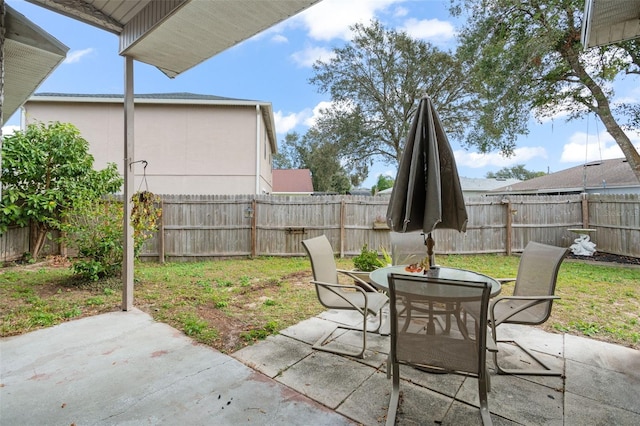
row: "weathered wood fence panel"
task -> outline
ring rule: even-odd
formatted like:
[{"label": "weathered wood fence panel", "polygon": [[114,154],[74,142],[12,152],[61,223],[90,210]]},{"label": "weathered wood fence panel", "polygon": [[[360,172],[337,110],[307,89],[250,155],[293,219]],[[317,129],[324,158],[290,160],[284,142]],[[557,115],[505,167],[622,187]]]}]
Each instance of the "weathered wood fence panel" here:
[{"label": "weathered wood fence panel", "polygon": [[9,227],[7,231],[2,235],[0,235],[0,261],[5,262],[10,262],[22,258],[23,254],[29,252],[29,228]]},{"label": "weathered wood fence panel", "polygon": [[640,257],[640,197],[636,195],[604,195],[590,196],[588,204],[589,227],[597,230],[593,238],[596,244],[596,249],[605,252],[631,256]]},{"label": "weathered wood fence panel", "polygon": [[[163,196],[163,213],[161,231],[143,246],[142,257],[150,259],[190,260],[237,256],[281,256],[304,255],[301,240],[323,234],[327,235],[337,253],[342,256],[358,255],[364,243],[373,249],[390,248],[389,232],[384,223],[389,197],[345,196],[280,196],[261,195]],[[567,229],[589,227],[597,230],[593,238],[598,251],[640,257],[640,195],[562,195],[558,196],[489,196],[468,198],[466,202],[469,220],[465,234],[450,230],[434,230],[436,254],[463,253],[502,253],[521,252],[529,240],[567,247],[578,237]],[[16,260],[30,249],[28,229],[12,228],[0,238],[0,261]]]},{"label": "weathered wood fence panel", "polygon": [[568,247],[577,236],[566,229],[583,227],[581,195],[562,195],[560,196],[511,196],[505,198],[505,208],[510,210],[512,226],[511,250],[518,252],[523,250],[529,240],[552,245]]},{"label": "weathered wood fence panel", "polygon": [[205,259],[226,256],[251,256],[251,219],[247,213],[252,204],[253,197],[249,196],[163,196],[162,228],[164,232],[162,239],[157,236],[147,241],[142,252],[144,257],[159,257],[163,251],[165,257],[175,260],[185,260],[191,258]]},{"label": "weathered wood fence panel", "polygon": [[256,199],[256,255],[271,255],[282,256],[303,254],[301,240],[325,233],[331,241],[339,242],[340,234],[340,200],[332,197],[304,197],[306,200],[290,197],[261,197]]}]

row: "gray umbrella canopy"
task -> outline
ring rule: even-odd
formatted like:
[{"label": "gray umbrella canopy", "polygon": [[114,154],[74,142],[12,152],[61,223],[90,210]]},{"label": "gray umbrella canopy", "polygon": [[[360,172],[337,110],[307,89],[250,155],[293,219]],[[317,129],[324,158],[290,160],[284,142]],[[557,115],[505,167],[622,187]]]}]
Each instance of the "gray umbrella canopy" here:
[{"label": "gray umbrella canopy", "polygon": [[429,234],[436,228],[456,229],[461,232],[465,232],[468,218],[453,152],[436,111],[429,97],[423,97],[420,102],[409,132],[392,192],[387,213],[387,221],[392,231],[401,232],[422,231]]}]

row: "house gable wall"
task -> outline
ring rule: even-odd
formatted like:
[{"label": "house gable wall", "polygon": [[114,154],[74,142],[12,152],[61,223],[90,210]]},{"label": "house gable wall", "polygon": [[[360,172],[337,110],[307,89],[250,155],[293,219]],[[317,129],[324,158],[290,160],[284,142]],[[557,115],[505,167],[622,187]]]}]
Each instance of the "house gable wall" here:
[{"label": "house gable wall", "polygon": [[[147,189],[160,194],[247,194],[256,192],[256,126],[260,124],[260,186],[267,192],[271,191],[271,151],[262,117],[256,120],[256,106],[195,105],[183,104],[135,103],[135,159],[147,161],[146,171],[141,163],[136,165],[136,188]],[[123,104],[98,102],[44,102],[30,99],[25,106],[26,124],[38,121],[47,122],[55,121],[69,122],[78,127],[82,135],[90,143],[90,151],[95,159],[94,168],[104,168],[108,162],[117,163],[119,172],[123,173],[124,125]],[[142,182],[146,172],[146,184]]]}]

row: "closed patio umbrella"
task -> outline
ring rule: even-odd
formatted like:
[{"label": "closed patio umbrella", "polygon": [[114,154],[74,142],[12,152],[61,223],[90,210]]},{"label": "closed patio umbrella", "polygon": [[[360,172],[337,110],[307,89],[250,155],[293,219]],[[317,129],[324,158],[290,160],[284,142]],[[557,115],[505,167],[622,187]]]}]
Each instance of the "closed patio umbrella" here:
[{"label": "closed patio umbrella", "polygon": [[405,146],[392,192],[387,212],[388,225],[392,231],[404,233],[419,230],[427,234],[426,243],[430,266],[434,268],[435,262],[433,254],[433,239],[430,233],[437,228],[455,229],[461,232],[465,232],[468,218],[453,152],[436,111],[429,97],[425,96],[421,99],[406,140]]}]

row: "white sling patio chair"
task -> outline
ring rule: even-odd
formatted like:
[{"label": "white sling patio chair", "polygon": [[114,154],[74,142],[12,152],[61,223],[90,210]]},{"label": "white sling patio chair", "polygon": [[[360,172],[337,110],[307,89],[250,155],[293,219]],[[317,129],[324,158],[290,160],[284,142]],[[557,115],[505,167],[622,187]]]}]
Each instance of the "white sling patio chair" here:
[{"label": "white sling patio chair", "polygon": [[[486,369],[487,311],[490,292],[490,284],[483,282],[473,282],[435,278],[424,276],[411,276],[400,274],[389,274],[389,281],[391,329],[390,364],[392,379],[392,389],[386,422],[387,426],[394,425],[398,407],[400,381],[399,364],[409,365],[430,370],[477,377],[481,417],[484,425],[492,425],[488,404],[489,380]],[[462,303],[474,307],[481,315],[482,321],[472,322],[470,330],[459,315],[455,315],[457,327],[449,331],[429,332],[426,327],[424,318],[418,318],[408,315],[408,304],[417,303],[433,306],[458,306]]]},{"label": "white sling patio chair", "polygon": [[[326,333],[313,345],[313,349],[344,355],[348,355],[359,358],[363,358],[366,350],[367,326],[368,315],[379,315],[378,326],[370,332],[378,333],[382,322],[382,308],[388,303],[388,297],[384,294],[378,292],[368,283],[347,271],[337,269],[332,247],[325,235],[301,241],[310,258],[314,279],[311,281],[315,286],[318,299],[322,305],[330,309],[358,311],[362,316],[362,326],[340,325]],[[328,340],[337,329],[355,330],[362,331],[362,346],[355,352],[344,349],[327,347]],[[359,285],[340,284],[338,278],[339,273],[347,276],[354,280]]]},{"label": "white sling patio chair", "polygon": [[[510,323],[516,324],[535,325],[544,323],[550,317],[553,301],[560,298],[554,295],[559,268],[569,249],[533,242],[529,242],[525,248],[520,261],[516,278],[497,279],[502,283],[515,281],[513,296],[500,296],[491,301],[489,308],[489,323],[493,340],[496,346],[500,343],[510,343],[518,347],[543,368],[521,369],[505,368],[500,366],[498,360],[500,350],[494,352],[494,363],[499,374],[536,375],[559,376],[563,373],[553,369],[530,351],[513,340],[506,339],[502,340],[498,338],[497,333],[499,325]],[[477,319],[478,312],[465,304],[464,309]]]},{"label": "white sling patio chair", "polygon": [[[393,265],[403,265],[418,264],[425,267],[425,261],[427,257],[427,247],[425,243],[426,236],[423,232],[415,231],[406,233],[390,232],[390,237]],[[412,311],[421,312],[429,312],[433,315],[434,314],[443,316],[446,322],[447,326],[446,330],[449,331],[451,324],[451,319],[448,310],[438,313],[420,303],[416,303],[407,307]]]}]

